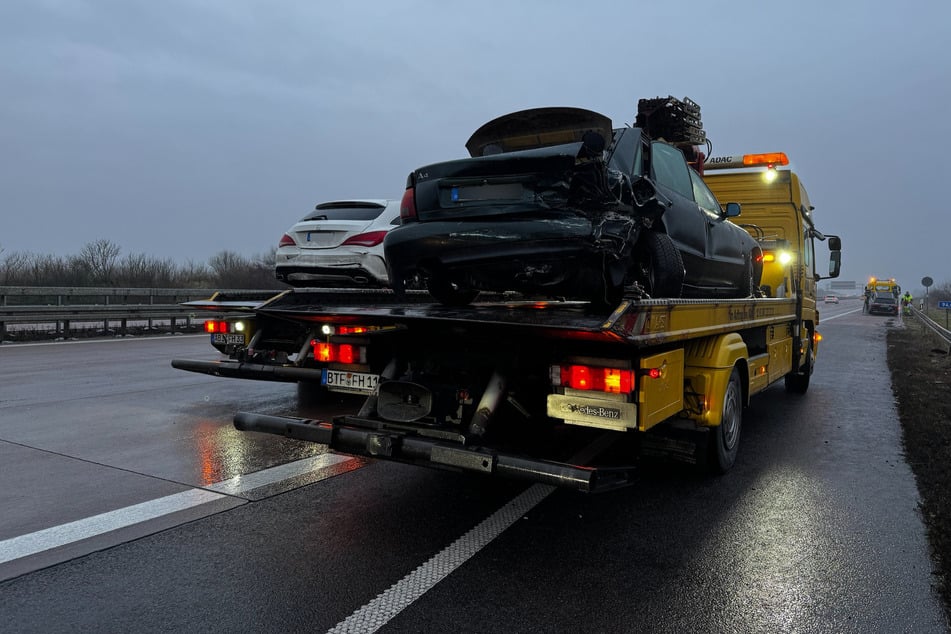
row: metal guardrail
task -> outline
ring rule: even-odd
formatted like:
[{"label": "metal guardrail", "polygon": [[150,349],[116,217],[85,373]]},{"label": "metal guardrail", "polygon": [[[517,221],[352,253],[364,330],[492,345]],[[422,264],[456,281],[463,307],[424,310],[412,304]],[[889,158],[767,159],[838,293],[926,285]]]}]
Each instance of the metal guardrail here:
[{"label": "metal guardrail", "polygon": [[[207,289],[118,288],[66,287],[20,287],[0,286],[0,345],[8,336],[8,325],[25,325],[46,326],[58,336],[67,336],[81,324],[101,324],[104,330],[111,330],[114,324],[121,335],[128,332],[130,322],[144,322],[150,330],[158,323],[167,324],[171,332],[192,327],[192,320],[199,316],[194,307],[182,306],[181,302],[209,298],[217,291]],[[266,298],[280,292],[275,289],[240,289],[216,292],[227,294],[230,298]],[[220,314],[213,311],[200,311],[200,320],[213,318]]]},{"label": "metal guardrail", "polygon": [[942,327],[920,310],[912,306],[911,309],[913,314],[918,320],[932,331],[936,335],[941,338],[944,344],[948,346],[948,354],[951,354],[951,330]]}]

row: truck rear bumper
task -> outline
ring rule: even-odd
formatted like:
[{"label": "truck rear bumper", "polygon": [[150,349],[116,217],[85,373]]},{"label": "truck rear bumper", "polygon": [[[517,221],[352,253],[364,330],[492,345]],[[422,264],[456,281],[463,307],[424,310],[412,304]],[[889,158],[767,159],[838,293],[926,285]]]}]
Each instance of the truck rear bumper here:
[{"label": "truck rear bumper", "polygon": [[586,492],[600,491],[630,484],[631,469],[601,469],[497,452],[490,448],[466,446],[447,435],[443,438],[430,438],[412,432],[397,429],[383,428],[379,422],[350,416],[332,421],[324,421],[241,412],[234,416],[234,425],[238,430],[262,432],[324,444],[343,453],[397,461],[450,470],[476,472],[540,483]]}]

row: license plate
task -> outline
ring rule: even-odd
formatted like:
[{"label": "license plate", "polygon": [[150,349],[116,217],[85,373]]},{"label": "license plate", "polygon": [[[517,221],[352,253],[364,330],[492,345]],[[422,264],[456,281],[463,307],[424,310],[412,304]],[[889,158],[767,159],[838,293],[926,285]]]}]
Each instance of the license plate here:
[{"label": "license plate", "polygon": [[215,333],[211,334],[211,344],[233,344],[244,345],[244,335],[240,333]]},{"label": "license plate", "polygon": [[370,393],[375,389],[379,379],[378,375],[367,373],[361,373],[322,369],[321,384],[332,390],[365,393]]}]

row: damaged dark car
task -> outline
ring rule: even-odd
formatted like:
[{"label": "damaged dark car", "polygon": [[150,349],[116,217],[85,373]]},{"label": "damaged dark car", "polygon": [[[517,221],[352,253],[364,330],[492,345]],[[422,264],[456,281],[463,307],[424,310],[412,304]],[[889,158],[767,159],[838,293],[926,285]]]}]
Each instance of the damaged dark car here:
[{"label": "damaged dark car", "polygon": [[465,144],[472,158],[442,162],[419,168],[410,173],[401,205],[401,225],[388,232],[383,246],[391,283],[397,294],[414,282],[423,281],[433,297],[446,305],[466,305],[482,291],[518,291],[528,295],[587,300],[602,304],[616,304],[624,297],[747,297],[757,292],[761,270],[761,251],[756,241],[743,229],[727,220],[740,214],[738,203],[721,206],[677,146],[651,138],[638,126],[614,129],[608,117],[580,108],[538,108],[507,115],[486,123]]}]

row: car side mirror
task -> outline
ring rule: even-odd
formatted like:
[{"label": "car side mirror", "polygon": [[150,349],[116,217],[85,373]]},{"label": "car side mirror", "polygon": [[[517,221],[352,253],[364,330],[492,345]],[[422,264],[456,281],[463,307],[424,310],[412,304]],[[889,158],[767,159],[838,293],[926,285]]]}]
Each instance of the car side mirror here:
[{"label": "car side mirror", "polygon": [[727,202],[725,210],[725,217],[731,218],[740,216],[741,212],[741,207],[740,203],[734,202]]}]

